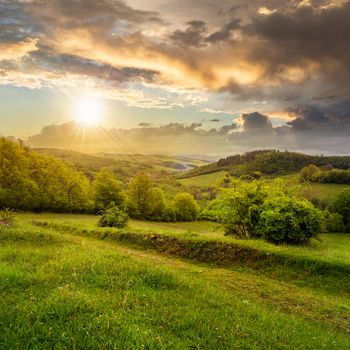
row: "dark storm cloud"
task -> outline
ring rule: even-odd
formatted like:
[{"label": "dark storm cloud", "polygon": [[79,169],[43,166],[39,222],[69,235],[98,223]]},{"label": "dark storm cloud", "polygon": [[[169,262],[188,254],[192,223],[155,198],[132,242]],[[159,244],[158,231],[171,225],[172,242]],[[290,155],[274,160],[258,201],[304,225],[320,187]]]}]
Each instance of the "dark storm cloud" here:
[{"label": "dark storm cloud", "polygon": [[188,22],[186,30],[177,30],[172,33],[170,37],[174,42],[181,45],[197,47],[198,48],[205,46],[209,44],[213,44],[221,42],[225,42],[229,43],[231,40],[231,35],[234,30],[240,28],[240,19],[232,19],[221,28],[221,29],[217,31],[209,32],[207,24],[203,21],[197,20]]},{"label": "dark storm cloud", "polygon": [[296,118],[286,124],[292,126],[295,130],[315,129],[315,130],[327,128],[330,129],[337,129],[342,126],[350,125],[350,100],[344,100],[333,104],[327,105],[323,107],[319,107],[314,105],[303,107],[292,107],[287,110]]},{"label": "dark storm cloud", "polygon": [[208,36],[205,40],[210,43],[215,43],[223,41],[230,41],[232,31],[236,30],[236,29],[240,28],[240,22],[242,22],[238,19],[232,19],[231,21],[226,24],[218,31],[214,32]]},{"label": "dark storm cloud", "polygon": [[300,130],[313,128],[318,127],[331,123],[331,119],[328,118],[319,108],[315,107],[305,107],[307,108],[295,109],[290,109],[291,112],[298,116],[295,119],[287,123],[289,125],[296,129],[300,129]]},{"label": "dark storm cloud", "polygon": [[307,6],[300,7],[293,10],[284,12],[276,12],[266,16],[256,16],[250,25],[246,27],[247,34],[257,38],[256,47],[251,50],[251,59],[258,61],[263,60],[268,66],[268,74],[276,74],[282,65],[308,65],[312,63],[319,64],[321,72],[329,75],[339,82],[344,82],[344,73],[348,79],[350,72],[350,2],[346,2],[341,6],[336,6],[325,8]]},{"label": "dark storm cloud", "polygon": [[272,124],[269,117],[258,112],[254,112],[252,113],[246,114],[242,114],[241,118],[243,122],[243,130],[246,132],[252,132],[271,131],[272,129]]}]

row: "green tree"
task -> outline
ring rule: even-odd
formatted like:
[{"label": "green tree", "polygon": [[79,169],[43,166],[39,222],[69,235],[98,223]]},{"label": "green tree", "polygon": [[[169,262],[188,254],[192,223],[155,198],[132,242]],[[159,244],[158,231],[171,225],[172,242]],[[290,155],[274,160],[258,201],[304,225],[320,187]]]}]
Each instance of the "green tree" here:
[{"label": "green tree", "polygon": [[188,193],[180,193],[175,196],[174,204],[174,208],[177,222],[178,221],[192,221],[196,220],[199,212],[199,208],[197,203],[192,195]]},{"label": "green tree", "polygon": [[320,168],[313,164],[311,164],[305,167],[301,170],[299,175],[300,181],[304,181],[317,182],[320,180],[322,173],[322,172],[320,169]]},{"label": "green tree", "polygon": [[112,201],[117,207],[122,208],[124,203],[124,196],[122,191],[121,182],[117,180],[115,176],[111,171],[107,170],[101,170],[96,176],[92,183],[94,195],[95,206],[97,210],[105,209],[109,206]]},{"label": "green tree", "polygon": [[140,218],[147,219],[151,217],[153,202],[153,183],[150,177],[144,174],[141,174],[131,179],[128,188],[128,200],[129,212],[132,217],[136,217]]},{"label": "green tree", "polygon": [[255,230],[259,220],[262,207],[263,204],[268,195],[268,192],[263,182],[259,181],[245,182],[238,180],[232,182],[232,187],[228,190],[226,192],[224,196],[224,200],[226,208],[223,219],[226,235],[234,235],[241,238],[248,238],[257,236]]},{"label": "green tree", "polygon": [[90,211],[92,206],[90,186],[88,179],[83,174],[64,162],[55,158],[41,155],[24,146],[21,142],[14,142],[4,138],[0,138],[0,207],[7,207],[15,209],[28,210],[73,211]]},{"label": "green tree", "polygon": [[165,218],[167,210],[166,203],[163,191],[159,188],[155,188],[152,190],[151,201],[151,207],[150,218],[153,220],[158,221],[162,221],[167,219],[166,216]]},{"label": "green tree", "polygon": [[0,207],[5,207],[28,210],[34,205],[37,199],[37,185],[31,177],[31,173],[29,169],[30,161],[29,155],[30,153],[28,149],[24,147],[21,143],[13,142],[1,136],[0,141],[0,187],[2,188],[0,200]]}]

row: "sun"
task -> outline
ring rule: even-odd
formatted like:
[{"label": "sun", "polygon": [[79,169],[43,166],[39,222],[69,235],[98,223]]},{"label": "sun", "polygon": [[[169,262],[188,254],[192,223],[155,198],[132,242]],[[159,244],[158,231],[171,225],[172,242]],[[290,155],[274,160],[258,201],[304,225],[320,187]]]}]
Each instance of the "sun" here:
[{"label": "sun", "polygon": [[79,99],[76,104],[75,109],[75,119],[80,123],[86,126],[92,127],[93,126],[98,126],[102,119],[102,106],[100,101],[93,97],[89,96],[85,97]]}]

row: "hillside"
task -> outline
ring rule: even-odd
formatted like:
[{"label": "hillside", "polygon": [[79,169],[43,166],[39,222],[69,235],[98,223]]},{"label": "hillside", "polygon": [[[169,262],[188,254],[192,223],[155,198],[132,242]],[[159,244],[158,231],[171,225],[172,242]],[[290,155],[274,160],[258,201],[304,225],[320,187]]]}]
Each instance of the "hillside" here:
[{"label": "hillside", "polygon": [[254,175],[258,173],[269,176],[274,175],[284,175],[294,173],[299,171],[304,167],[310,164],[314,164],[318,166],[331,166],[338,169],[350,169],[350,156],[315,156],[292,152],[273,150],[258,150],[241,154],[237,154],[223,158],[214,163],[198,167],[186,172],[180,177],[190,177],[223,171],[227,171],[232,175],[240,176],[243,175]]},{"label": "hillside", "polygon": [[135,173],[144,172],[150,174],[162,176],[172,174],[208,164],[209,161],[199,158],[194,158],[183,156],[150,155],[134,154],[130,155],[122,154],[113,154],[107,153],[87,154],[70,150],[48,149],[39,148],[34,150],[42,154],[50,155],[63,160],[73,165],[87,174],[91,172],[96,172],[103,168],[107,168],[111,170],[123,179],[127,179],[135,175]]}]

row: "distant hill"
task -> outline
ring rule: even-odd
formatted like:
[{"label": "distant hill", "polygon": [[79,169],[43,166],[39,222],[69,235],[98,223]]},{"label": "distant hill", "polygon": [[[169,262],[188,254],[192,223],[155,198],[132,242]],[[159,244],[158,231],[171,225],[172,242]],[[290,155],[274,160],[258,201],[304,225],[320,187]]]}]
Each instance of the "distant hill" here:
[{"label": "distant hill", "polygon": [[236,176],[253,174],[258,172],[264,175],[284,175],[300,171],[304,167],[310,164],[314,164],[318,166],[331,166],[338,169],[350,169],[350,156],[316,156],[286,151],[270,150],[258,150],[241,154],[237,154],[223,158],[216,162],[195,168],[186,172],[179,177],[183,178],[190,177],[218,172],[223,170],[227,171],[231,174]]},{"label": "distant hill", "polygon": [[53,149],[37,148],[36,151],[40,153],[50,155],[63,160],[71,164],[88,175],[98,171],[103,168],[107,168],[113,171],[119,178],[127,179],[140,172],[146,172],[155,176],[162,176],[188,170],[200,166],[208,164],[209,161],[198,158],[193,158],[185,156],[144,155],[140,154],[131,154],[133,155],[103,153],[91,154],[87,154],[75,151],[67,150]]}]

